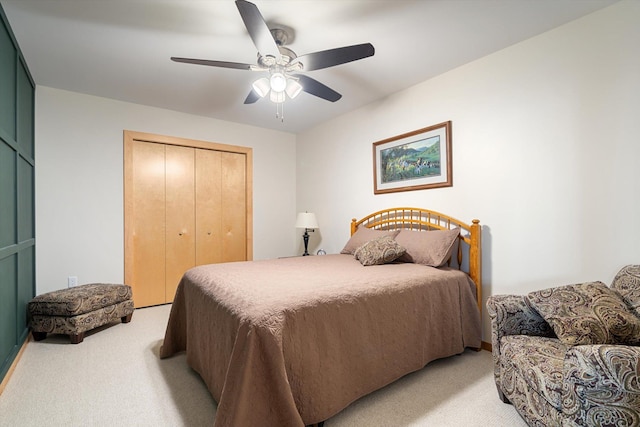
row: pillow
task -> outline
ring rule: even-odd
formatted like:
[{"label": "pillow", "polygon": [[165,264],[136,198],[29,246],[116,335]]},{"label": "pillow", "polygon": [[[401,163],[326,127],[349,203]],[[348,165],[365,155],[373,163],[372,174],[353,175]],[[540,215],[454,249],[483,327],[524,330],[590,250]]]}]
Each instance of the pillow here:
[{"label": "pillow", "polygon": [[614,290],[609,288],[601,282],[590,282],[581,284],[569,285],[532,292],[527,297],[531,304],[550,325],[560,340],[567,345],[615,344],[640,345],[640,319],[631,312],[620,295]]},{"label": "pillow", "polygon": [[387,235],[385,236],[378,237],[362,245],[354,251],[354,256],[363,266],[378,265],[384,264],[392,262],[405,253],[405,249],[396,242],[392,236]]},{"label": "pillow", "polygon": [[611,288],[617,291],[630,308],[640,317],[640,265],[627,265],[620,270],[615,277],[611,285]]},{"label": "pillow", "polygon": [[343,254],[354,254],[355,250],[357,249],[365,243],[375,238],[387,235],[393,237],[397,236],[400,231],[398,230],[379,230],[371,229],[367,227],[359,227],[356,231],[351,237],[343,249],[340,253]]},{"label": "pillow", "polygon": [[397,242],[406,249],[406,253],[397,261],[415,263],[435,267],[439,267],[445,264],[451,256],[455,244],[460,232],[459,228],[455,228],[450,230],[416,231],[403,229],[396,238]]}]

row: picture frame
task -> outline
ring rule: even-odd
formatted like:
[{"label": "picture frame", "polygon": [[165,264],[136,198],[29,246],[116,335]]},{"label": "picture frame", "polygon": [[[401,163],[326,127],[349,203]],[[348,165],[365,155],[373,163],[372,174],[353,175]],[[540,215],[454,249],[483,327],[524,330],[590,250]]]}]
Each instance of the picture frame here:
[{"label": "picture frame", "polygon": [[452,121],[447,121],[373,143],[373,158],[374,194],[379,194],[447,187],[452,187]]}]

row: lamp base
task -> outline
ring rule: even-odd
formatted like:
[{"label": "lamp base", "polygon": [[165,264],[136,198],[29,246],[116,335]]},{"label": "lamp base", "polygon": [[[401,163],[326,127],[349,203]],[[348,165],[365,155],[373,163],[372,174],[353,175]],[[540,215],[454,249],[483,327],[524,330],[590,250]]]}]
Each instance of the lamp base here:
[{"label": "lamp base", "polygon": [[308,249],[309,236],[308,231],[309,230],[305,229],[305,233],[303,234],[304,248],[305,248],[304,252],[302,256],[309,256]]}]

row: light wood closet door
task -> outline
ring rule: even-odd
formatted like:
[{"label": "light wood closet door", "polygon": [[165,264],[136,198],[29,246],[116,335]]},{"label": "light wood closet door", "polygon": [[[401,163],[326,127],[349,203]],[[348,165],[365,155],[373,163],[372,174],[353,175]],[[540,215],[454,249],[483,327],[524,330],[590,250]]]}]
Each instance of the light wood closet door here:
[{"label": "light wood closet door", "polygon": [[244,195],[245,193],[243,189],[246,187],[246,167],[245,156],[240,154],[225,152],[221,154],[222,160],[222,173],[221,180],[222,184],[221,203],[225,203],[225,208],[221,214],[222,227],[223,235],[222,233],[223,262],[241,261],[246,259],[247,232],[246,223],[247,200]]},{"label": "light wood closet door", "polygon": [[218,151],[195,149],[196,164],[195,171],[195,192],[197,201],[196,208],[196,249],[195,256],[197,265],[223,262],[223,248],[221,244],[222,226],[221,218],[222,214],[222,153]]},{"label": "light wood closet door", "polygon": [[166,199],[165,192],[165,146],[159,144],[137,141],[131,147],[130,161],[133,166],[131,169],[130,198],[133,202],[129,208],[128,219],[132,238],[130,251],[131,263],[129,283],[133,285],[135,306],[148,306],[166,303],[165,276],[165,251],[166,247],[165,210]]},{"label": "light wood closet door", "polygon": [[195,149],[188,147],[165,145],[165,177],[166,203],[165,207],[166,235],[165,266],[166,270],[165,289],[166,294],[164,303],[173,301],[178,284],[183,274],[189,269],[196,265],[195,249],[196,237],[195,217],[196,203],[194,179],[195,175]]},{"label": "light wood closet door", "polygon": [[[125,132],[125,282],[133,287],[135,307],[144,307],[172,302],[180,279],[187,270],[197,265],[248,260],[252,258],[251,237],[251,150],[239,147]],[[218,148],[200,148],[214,146]]]},{"label": "light wood closet door", "polygon": [[208,150],[196,149],[196,177],[195,181],[196,201],[196,265],[246,260],[247,247],[247,219],[246,214],[247,208],[246,195],[246,160],[244,154]]},{"label": "light wood closet door", "polygon": [[162,304],[172,301],[180,279],[186,270],[195,266],[195,190],[194,185],[195,157],[193,148],[137,141],[133,145],[133,223],[134,237],[133,252],[134,256],[133,265],[134,301],[137,307]]}]

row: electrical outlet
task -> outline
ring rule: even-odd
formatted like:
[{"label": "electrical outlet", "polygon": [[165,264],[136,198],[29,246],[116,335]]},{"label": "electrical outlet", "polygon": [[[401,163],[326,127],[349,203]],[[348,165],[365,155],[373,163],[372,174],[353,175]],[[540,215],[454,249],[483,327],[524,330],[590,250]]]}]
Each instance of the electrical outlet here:
[{"label": "electrical outlet", "polygon": [[76,276],[69,276],[68,279],[68,287],[74,287],[78,285],[78,277]]}]

